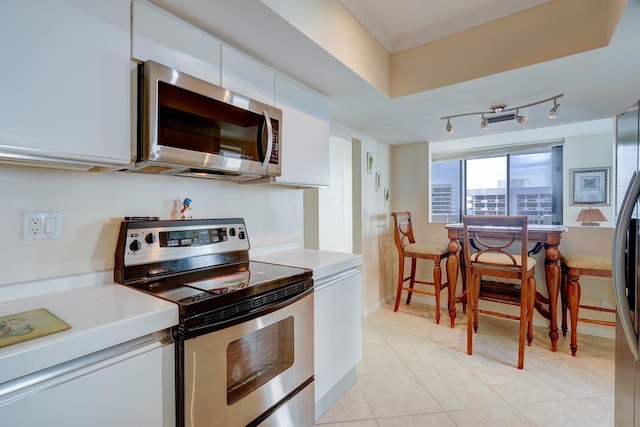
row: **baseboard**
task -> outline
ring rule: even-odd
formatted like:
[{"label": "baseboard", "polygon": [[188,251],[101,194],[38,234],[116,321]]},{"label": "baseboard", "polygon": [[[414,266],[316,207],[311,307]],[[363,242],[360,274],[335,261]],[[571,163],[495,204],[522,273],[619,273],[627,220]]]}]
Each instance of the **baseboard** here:
[{"label": "baseboard", "polygon": [[315,404],[315,417],[316,421],[347,391],[355,384],[357,379],[356,374],[356,367],[354,367],[320,399]]}]

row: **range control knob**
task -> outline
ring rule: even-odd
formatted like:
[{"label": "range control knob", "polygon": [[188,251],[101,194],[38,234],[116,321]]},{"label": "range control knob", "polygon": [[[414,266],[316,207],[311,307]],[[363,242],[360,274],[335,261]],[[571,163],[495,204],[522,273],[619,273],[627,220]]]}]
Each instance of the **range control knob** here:
[{"label": "range control knob", "polygon": [[232,226],[229,230],[229,235],[233,237],[234,236],[236,235],[236,229],[233,227]]},{"label": "range control knob", "polygon": [[151,233],[150,233],[146,235],[145,238],[146,243],[151,244],[152,244],[156,241],[156,237],[155,234]]},{"label": "range control knob", "polygon": [[238,235],[238,237],[240,240],[244,240],[246,237],[246,235],[244,231],[240,231]]},{"label": "range control knob", "polygon": [[136,239],[132,241],[129,246],[130,250],[131,250],[135,252],[141,249],[142,247],[140,240]]}]

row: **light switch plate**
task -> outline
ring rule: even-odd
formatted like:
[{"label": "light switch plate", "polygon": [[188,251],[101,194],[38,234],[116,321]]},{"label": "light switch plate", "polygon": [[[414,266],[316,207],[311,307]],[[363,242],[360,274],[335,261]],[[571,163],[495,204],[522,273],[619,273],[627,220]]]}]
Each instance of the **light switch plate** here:
[{"label": "light switch plate", "polygon": [[61,212],[24,212],[24,227],[23,240],[52,240],[61,238]]}]

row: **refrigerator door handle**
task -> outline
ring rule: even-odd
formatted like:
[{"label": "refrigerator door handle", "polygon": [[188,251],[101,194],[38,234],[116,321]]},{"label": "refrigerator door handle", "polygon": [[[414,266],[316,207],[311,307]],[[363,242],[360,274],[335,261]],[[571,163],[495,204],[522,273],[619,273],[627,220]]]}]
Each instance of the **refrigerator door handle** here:
[{"label": "refrigerator door handle", "polygon": [[615,227],[613,243],[612,256],[613,287],[618,314],[618,318],[626,339],[628,345],[636,361],[638,361],[640,352],[638,340],[634,326],[630,316],[630,308],[626,293],[625,262],[625,250],[627,238],[627,234],[630,228],[632,214],[637,200],[640,195],[640,175],[634,172],[629,186],[624,197]]}]

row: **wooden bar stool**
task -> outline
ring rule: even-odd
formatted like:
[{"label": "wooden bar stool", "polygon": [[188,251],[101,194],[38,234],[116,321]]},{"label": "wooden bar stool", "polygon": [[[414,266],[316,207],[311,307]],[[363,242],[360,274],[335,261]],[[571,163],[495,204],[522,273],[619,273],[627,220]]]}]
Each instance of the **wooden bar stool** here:
[{"label": "wooden bar stool", "polygon": [[[463,252],[466,274],[467,322],[467,354],[471,355],[473,348],[473,334],[478,328],[478,313],[519,320],[518,353],[517,368],[524,369],[525,339],[530,346],[533,339],[533,316],[536,290],[535,271],[536,260],[528,256],[526,243],[528,239],[528,216],[507,216],[473,215],[463,217]],[[520,315],[516,316],[494,311],[479,309],[480,299],[520,306]],[[490,235],[485,237],[488,227],[492,228]]]},{"label": "wooden bar stool", "polygon": [[608,278],[612,278],[611,264],[611,260],[609,256],[584,253],[568,253],[563,250],[561,263],[562,275],[561,297],[562,303],[562,330],[563,336],[566,336],[567,330],[567,308],[569,312],[571,325],[571,333],[570,348],[573,356],[575,356],[577,349],[577,322],[579,321],[609,326],[615,326],[615,322],[584,318],[579,318],[578,315],[579,308],[603,312],[616,313],[615,309],[584,305],[580,305],[581,288],[580,285],[580,276],[586,276]]},{"label": "wooden bar stool", "polygon": [[[413,232],[411,220],[411,214],[408,212],[393,212],[392,215],[394,219],[394,240],[398,253],[399,262],[397,288],[394,312],[398,310],[402,291],[404,290],[408,291],[406,305],[410,304],[411,298],[413,292],[427,295],[435,296],[436,304],[436,323],[440,324],[440,294],[442,289],[448,287],[448,282],[442,283],[441,261],[449,256],[446,242],[441,246],[428,244],[416,243]],[[433,262],[433,281],[423,281],[415,279],[417,259],[429,260]],[[411,271],[409,277],[404,277],[404,270],[405,258],[411,258]],[[429,285],[435,287],[433,292],[414,288],[414,284]],[[406,281],[409,281],[409,286],[403,286]]]}]

